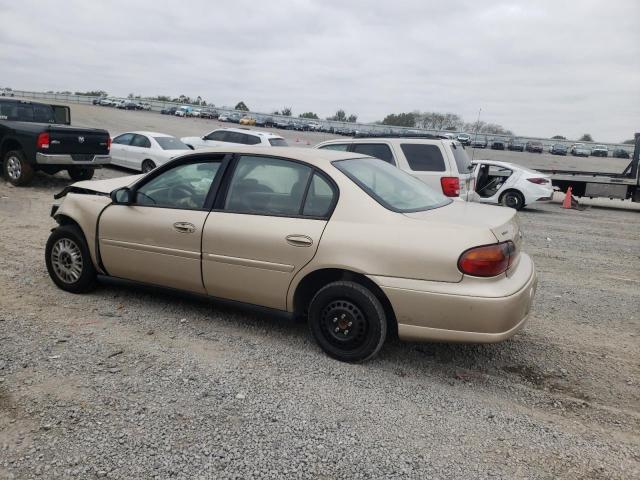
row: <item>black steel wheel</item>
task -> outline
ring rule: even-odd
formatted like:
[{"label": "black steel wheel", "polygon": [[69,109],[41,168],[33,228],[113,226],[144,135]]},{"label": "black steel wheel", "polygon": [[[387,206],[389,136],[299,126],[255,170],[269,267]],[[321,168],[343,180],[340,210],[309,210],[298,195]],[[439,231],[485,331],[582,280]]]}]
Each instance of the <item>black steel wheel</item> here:
[{"label": "black steel wheel", "polygon": [[521,210],[525,206],[524,202],[525,202],[524,198],[522,194],[516,191],[508,191],[501,197],[501,205],[518,210]]},{"label": "black steel wheel", "polygon": [[329,356],[345,362],[360,362],[368,360],[376,355],[385,341],[387,332],[387,321],[383,306],[372,292],[358,283],[347,281],[339,281],[328,284],[318,291],[309,305],[309,326],[312,334],[319,345]]}]

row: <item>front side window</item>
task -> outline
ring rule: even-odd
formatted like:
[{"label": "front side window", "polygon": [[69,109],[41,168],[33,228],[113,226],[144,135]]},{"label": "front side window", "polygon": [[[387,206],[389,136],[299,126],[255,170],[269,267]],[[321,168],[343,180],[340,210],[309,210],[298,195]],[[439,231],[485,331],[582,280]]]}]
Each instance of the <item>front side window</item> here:
[{"label": "front side window", "polygon": [[203,162],[180,165],[165,171],[136,190],[135,203],[139,205],[196,210],[203,209],[211,186],[220,166],[220,161]]},{"label": "front side window", "polygon": [[409,144],[401,144],[401,148],[406,158],[410,168],[414,171],[424,171],[441,172],[446,170],[444,158],[440,149],[439,146],[435,145],[415,143]]},{"label": "front side window", "polygon": [[375,200],[387,209],[398,212],[412,212],[438,208],[453,202],[441,193],[436,191],[407,173],[381,160],[373,160],[366,158],[357,158],[355,159],[334,161],[333,164],[343,173]]},{"label": "front side window", "polygon": [[301,213],[303,199],[312,170],[309,166],[294,162],[270,157],[246,156],[241,156],[232,177],[224,207],[227,210],[239,213],[274,215],[297,215]]},{"label": "front side window", "polygon": [[146,136],[140,135],[135,135],[132,142],[131,141],[131,146],[143,148],[150,148],[151,144],[149,140]]},{"label": "front side window", "polygon": [[393,165],[395,165],[394,157],[389,146],[385,144],[354,144],[353,151],[364,155],[368,155],[382,160]]},{"label": "front side window", "polygon": [[114,138],[113,141],[114,144],[129,145],[131,142],[134,136],[134,134],[130,133],[125,133]]}]

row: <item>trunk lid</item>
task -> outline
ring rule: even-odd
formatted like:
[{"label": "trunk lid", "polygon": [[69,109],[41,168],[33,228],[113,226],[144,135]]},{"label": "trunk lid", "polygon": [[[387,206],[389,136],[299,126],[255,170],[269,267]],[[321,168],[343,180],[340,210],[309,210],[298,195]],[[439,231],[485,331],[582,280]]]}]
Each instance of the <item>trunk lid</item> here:
[{"label": "trunk lid", "polygon": [[[48,126],[48,131],[50,138],[49,147],[45,152],[49,154],[71,154],[75,160],[93,160],[93,155],[100,154],[105,155],[109,154],[109,133],[105,130],[99,129],[81,128],[70,126],[56,125]],[[74,158],[77,154],[78,158]]]},{"label": "trunk lid", "polygon": [[516,210],[505,207],[486,205],[471,202],[453,201],[450,205],[436,209],[419,212],[405,213],[404,215],[412,219],[471,227],[486,228],[492,232],[498,242],[510,240],[519,248],[522,240],[522,235],[519,221]]}]

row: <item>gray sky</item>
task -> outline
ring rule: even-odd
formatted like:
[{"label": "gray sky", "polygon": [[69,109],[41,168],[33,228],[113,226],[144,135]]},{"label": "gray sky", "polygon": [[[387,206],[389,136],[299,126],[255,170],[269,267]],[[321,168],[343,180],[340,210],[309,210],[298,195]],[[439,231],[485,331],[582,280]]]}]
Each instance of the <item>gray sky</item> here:
[{"label": "gray sky", "polygon": [[360,121],[381,120],[386,114],[416,110],[460,113],[466,121],[473,121],[482,107],[482,120],[500,124],[522,135],[549,136],[560,133],[572,139],[589,132],[599,141],[622,141],[640,130],[640,0],[588,1],[408,1],[378,2],[363,0],[236,1],[108,1],[67,0],[62,2],[30,0],[0,0],[0,86],[39,90],[105,90],[114,95],[138,94],[199,95],[217,105],[233,105],[243,99],[252,110],[270,111],[291,105],[295,114],[312,110],[324,118],[340,108],[358,115]]}]

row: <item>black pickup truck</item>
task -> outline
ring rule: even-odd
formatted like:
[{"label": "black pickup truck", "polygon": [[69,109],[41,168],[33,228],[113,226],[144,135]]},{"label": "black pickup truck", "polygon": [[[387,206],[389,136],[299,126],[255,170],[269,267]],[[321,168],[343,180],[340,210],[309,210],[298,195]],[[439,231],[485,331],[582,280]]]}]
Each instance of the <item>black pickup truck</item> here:
[{"label": "black pickup truck", "polygon": [[107,130],[75,127],[70,126],[70,110],[67,106],[52,105],[20,100],[0,98],[0,157],[5,178],[14,185],[21,186],[28,184],[37,170],[50,174],[65,170],[73,180],[87,180],[93,177],[94,169],[110,162],[109,152],[111,140]]}]

